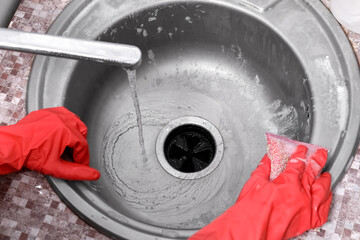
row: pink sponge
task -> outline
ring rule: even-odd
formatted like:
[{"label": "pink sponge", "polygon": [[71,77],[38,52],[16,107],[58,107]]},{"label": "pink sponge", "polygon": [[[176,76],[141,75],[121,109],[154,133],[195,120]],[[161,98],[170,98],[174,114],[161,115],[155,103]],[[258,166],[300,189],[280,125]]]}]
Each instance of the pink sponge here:
[{"label": "pink sponge", "polygon": [[[298,145],[305,145],[308,149],[306,156],[308,158],[319,149],[323,149],[328,150],[328,149],[317,145],[306,143],[301,142],[293,140],[280,136],[275,135],[270,133],[266,133],[267,143],[267,154],[271,162],[271,167],[270,180],[275,179],[286,167],[287,163],[290,159],[291,155],[295,150]],[[314,168],[318,168],[320,173],[321,167],[315,162],[311,163],[318,166],[311,166]]]}]

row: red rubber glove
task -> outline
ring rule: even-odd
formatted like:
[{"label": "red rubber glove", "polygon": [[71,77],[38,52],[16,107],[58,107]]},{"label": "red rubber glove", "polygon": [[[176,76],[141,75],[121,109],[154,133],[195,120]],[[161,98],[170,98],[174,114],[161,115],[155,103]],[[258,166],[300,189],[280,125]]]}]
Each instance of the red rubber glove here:
[{"label": "red rubber glove", "polygon": [[323,149],[318,150],[310,157],[309,162],[305,167],[304,161],[307,148],[301,144],[292,155],[285,170],[273,181],[269,180],[271,167],[269,158],[265,155],[259,165],[243,188],[235,205],[230,208],[211,223],[190,237],[191,240],[197,240],[201,239],[205,240],[263,240],[267,239],[271,240],[286,239],[300,235],[307,230],[315,228],[320,226],[326,222],[332,197],[332,193],[330,189],[331,183],[331,175],[326,172],[315,178],[320,170],[318,166],[324,167],[327,157],[327,151]]},{"label": "red rubber glove", "polygon": [[[59,178],[70,180],[95,180],[100,177],[100,173],[96,170],[89,167],[89,153],[88,144],[86,138],[87,132],[87,128],[83,122],[74,114],[63,107],[58,107],[39,110],[31,113],[14,125],[8,126],[0,127],[0,175],[21,170],[23,166],[36,171]],[[65,161],[61,157],[64,152],[67,146],[72,150],[74,162]]]}]

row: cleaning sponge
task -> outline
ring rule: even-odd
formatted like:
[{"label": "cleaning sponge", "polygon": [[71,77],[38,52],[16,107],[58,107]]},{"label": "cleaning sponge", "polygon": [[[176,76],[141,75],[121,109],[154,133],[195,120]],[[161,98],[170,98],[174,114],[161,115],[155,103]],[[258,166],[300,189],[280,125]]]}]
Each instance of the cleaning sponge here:
[{"label": "cleaning sponge", "polygon": [[[295,150],[298,145],[305,145],[308,149],[305,161],[307,161],[306,164],[310,164],[306,159],[310,159],[310,156],[314,154],[318,149],[324,149],[327,151],[329,150],[327,148],[312,144],[308,143],[305,143],[293,140],[280,136],[269,133],[266,133],[267,143],[267,154],[271,162],[271,166],[270,181],[274,180],[286,167],[287,163],[290,159],[291,155]],[[313,164],[312,169],[319,169],[318,174],[319,174],[322,167],[314,161],[310,163]]]}]

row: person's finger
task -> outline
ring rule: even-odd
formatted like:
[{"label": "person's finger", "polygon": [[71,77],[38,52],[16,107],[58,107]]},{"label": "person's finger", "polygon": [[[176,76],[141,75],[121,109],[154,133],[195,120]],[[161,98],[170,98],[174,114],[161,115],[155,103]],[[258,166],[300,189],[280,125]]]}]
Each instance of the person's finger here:
[{"label": "person's finger", "polygon": [[65,143],[67,148],[68,146],[71,150],[74,162],[85,165],[89,165],[89,148],[87,140],[85,136],[80,132],[76,129],[72,128],[72,129],[68,128],[66,132],[67,132],[67,138]]},{"label": "person's finger", "polygon": [[79,116],[78,116],[74,113],[68,110],[67,108],[63,107],[59,107],[55,108],[52,108],[48,110],[51,111],[59,116],[63,119],[64,123],[72,127],[73,125],[75,129],[79,129],[78,130],[86,139],[87,135],[87,127],[84,122],[82,122]]},{"label": "person's finger", "polygon": [[41,172],[47,175],[50,175],[59,178],[68,180],[81,181],[87,181],[96,180],[100,178],[100,174],[99,171],[93,168],[79,164],[71,162],[70,162],[61,159],[55,163],[53,163],[48,169],[45,165]]},{"label": "person's finger", "polygon": [[237,202],[255,188],[256,189],[261,189],[263,185],[269,182],[270,175],[271,169],[271,164],[270,160],[267,155],[266,153],[264,156],[257,167],[252,173],[250,178],[245,184],[242,189],[236,202]]},{"label": "person's finger", "polygon": [[253,177],[254,176],[261,178],[265,180],[269,180],[270,176],[271,168],[271,162],[266,153],[258,165],[256,169],[252,172],[251,176]]},{"label": "person's finger", "polygon": [[300,181],[301,178],[305,168],[306,158],[306,154],[308,150],[308,148],[307,147],[303,145],[299,145],[293,153],[285,169],[277,178],[273,180],[274,182],[279,183],[290,181]]},{"label": "person's finger", "polygon": [[316,151],[310,158],[315,161],[316,161],[318,165],[322,168],[325,166],[327,159],[328,155],[328,151],[325,149],[322,148],[317,150]]},{"label": "person's finger", "polygon": [[321,175],[321,176],[315,180],[311,187],[312,203],[313,212],[312,217],[312,223],[311,223],[313,228],[319,227],[327,221],[327,219],[332,198],[331,185],[331,177],[330,173],[326,172],[322,174]]},{"label": "person's finger", "polygon": [[71,147],[73,151],[73,158],[74,162],[85,165],[88,165],[89,163],[90,156],[89,155],[89,149],[88,142],[86,141],[80,141],[82,140],[75,142],[75,145],[69,145],[69,147]]},{"label": "person's finger", "polygon": [[323,149],[319,149],[313,154],[312,154],[308,160],[308,164],[306,166],[305,171],[303,177],[303,183],[305,188],[306,188],[311,185],[320,174],[322,170],[322,169],[325,165],[327,160],[327,150]]},{"label": "person's finger", "polygon": [[328,154],[327,150],[323,149],[317,149],[315,153],[310,156],[309,163],[311,165],[314,176],[318,176],[325,165],[327,160]]},{"label": "person's finger", "polygon": [[88,143],[86,139],[87,128],[85,124],[75,114],[68,110],[64,107],[56,107],[54,108],[50,108],[35,112],[34,114],[41,114],[49,118],[47,122],[55,124],[51,131],[54,131],[54,136],[51,140],[53,141],[52,145],[59,146],[56,148],[60,151],[58,152],[51,151],[53,162],[57,162],[61,154],[62,154],[66,147],[70,148],[72,153],[73,159],[74,162],[79,163],[85,165],[89,165],[89,152]]}]

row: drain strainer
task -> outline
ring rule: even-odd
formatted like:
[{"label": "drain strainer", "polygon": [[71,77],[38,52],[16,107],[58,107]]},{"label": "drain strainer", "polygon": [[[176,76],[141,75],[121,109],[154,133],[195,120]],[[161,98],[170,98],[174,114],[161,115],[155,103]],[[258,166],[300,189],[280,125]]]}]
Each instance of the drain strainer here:
[{"label": "drain strainer", "polygon": [[176,177],[184,179],[195,179],[203,177],[211,173],[219,164],[223,154],[223,140],[217,128],[207,120],[197,117],[183,117],[172,121],[165,126],[158,136],[156,146],[156,153],[159,161],[162,166],[167,172]]}]

